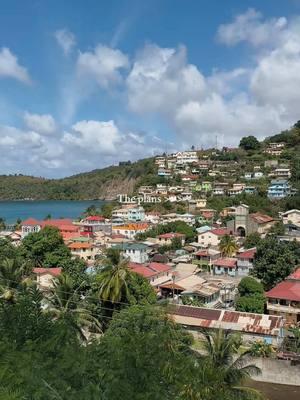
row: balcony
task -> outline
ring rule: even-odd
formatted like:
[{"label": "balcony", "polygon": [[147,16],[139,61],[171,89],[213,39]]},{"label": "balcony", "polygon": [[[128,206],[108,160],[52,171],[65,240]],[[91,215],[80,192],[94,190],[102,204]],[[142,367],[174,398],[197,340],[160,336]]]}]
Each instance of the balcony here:
[{"label": "balcony", "polygon": [[283,313],[297,314],[300,313],[300,303],[299,303],[295,306],[288,305],[284,305],[267,302],[267,309],[270,313],[270,311],[275,311]]},{"label": "balcony", "polygon": [[253,267],[253,263],[248,260],[238,260],[237,262],[237,266],[243,268],[251,268]]}]

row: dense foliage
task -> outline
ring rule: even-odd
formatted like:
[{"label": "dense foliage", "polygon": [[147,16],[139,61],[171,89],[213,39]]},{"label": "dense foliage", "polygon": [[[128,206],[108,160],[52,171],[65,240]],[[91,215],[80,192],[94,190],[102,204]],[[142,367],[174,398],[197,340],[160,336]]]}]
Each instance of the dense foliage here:
[{"label": "dense foliage", "polygon": [[240,282],[238,286],[239,297],[236,301],[236,309],[237,311],[257,313],[264,313],[265,298],[264,295],[264,289],[262,284],[252,277],[244,277]]},{"label": "dense foliage", "polygon": [[279,242],[277,238],[269,236],[258,245],[254,261],[253,275],[260,279],[266,290],[268,290],[284,279],[293,272],[300,259],[300,245],[296,242],[291,242],[287,243],[283,242]]}]

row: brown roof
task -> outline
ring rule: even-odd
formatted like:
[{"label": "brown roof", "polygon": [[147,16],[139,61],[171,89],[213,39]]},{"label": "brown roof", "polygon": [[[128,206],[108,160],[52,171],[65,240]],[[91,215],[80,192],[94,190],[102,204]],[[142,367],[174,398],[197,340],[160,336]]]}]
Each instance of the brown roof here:
[{"label": "brown roof", "polygon": [[235,258],[220,258],[214,261],[213,260],[213,265],[223,267],[229,268],[233,268],[236,267],[237,261],[237,259]]},{"label": "brown roof", "polygon": [[170,313],[176,322],[183,325],[201,328],[219,328],[236,331],[263,335],[276,336],[280,335],[280,330],[283,326],[284,321],[281,316],[277,316],[261,314],[247,313],[232,311],[211,309],[189,306],[176,305],[170,307],[169,315]]},{"label": "brown roof", "polygon": [[263,224],[274,221],[275,220],[271,217],[267,215],[257,212],[258,213],[254,213],[250,214],[250,217],[258,224]]}]

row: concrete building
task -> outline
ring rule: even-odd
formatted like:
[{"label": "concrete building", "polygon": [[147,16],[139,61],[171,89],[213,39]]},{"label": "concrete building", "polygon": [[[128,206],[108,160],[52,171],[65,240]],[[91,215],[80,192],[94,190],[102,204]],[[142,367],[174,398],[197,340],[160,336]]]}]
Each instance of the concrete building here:
[{"label": "concrete building", "polygon": [[37,284],[38,288],[43,291],[46,291],[52,288],[53,288],[53,280],[61,274],[62,270],[61,268],[33,268],[33,273],[35,277]]},{"label": "concrete building", "polygon": [[289,210],[281,214],[281,216],[283,224],[294,224],[292,225],[300,226],[300,210],[294,209],[293,210]]},{"label": "concrete building", "polygon": [[211,230],[198,234],[198,242],[203,248],[214,247],[218,247],[219,244],[222,237],[230,233],[230,231],[226,228],[216,228]]},{"label": "concrete building", "polygon": [[93,243],[76,241],[69,244],[68,247],[70,250],[72,255],[80,258],[86,261],[94,260],[95,259],[96,249],[92,244]]},{"label": "concrete building", "polygon": [[213,261],[213,266],[214,274],[217,275],[227,275],[233,277],[237,276],[237,259],[235,258],[231,258],[227,257],[225,258],[221,257]]},{"label": "concrete building", "polygon": [[171,245],[173,240],[176,238],[180,239],[182,247],[185,243],[185,235],[180,233],[174,233],[170,232],[172,233],[167,233],[157,236],[159,246],[169,246]]},{"label": "concrete building", "polygon": [[140,264],[146,263],[149,259],[148,255],[148,251],[149,247],[146,245],[142,243],[125,243],[120,246],[119,247],[121,251],[121,253],[131,261],[137,263],[142,263]]},{"label": "concrete building", "polygon": [[237,257],[237,266],[238,270],[237,272],[239,276],[248,276],[252,269],[253,269],[253,265],[254,259],[256,252],[256,248],[251,248],[253,249],[248,249],[244,251],[238,253],[236,257]]},{"label": "concrete building", "polygon": [[263,236],[269,231],[269,229],[277,222],[273,218],[267,215],[260,213],[255,213],[249,214],[249,206],[242,204],[236,207],[235,219],[227,222],[227,228],[232,231],[236,232],[239,236],[243,237],[252,233],[257,232]]},{"label": "concrete building", "polygon": [[267,194],[270,199],[280,199],[289,196],[291,193],[291,188],[287,180],[283,179],[280,179],[276,180],[272,180],[270,185],[269,185]]},{"label": "concrete building", "polygon": [[267,309],[270,314],[275,315],[282,316],[284,319],[287,326],[299,324],[300,320],[300,267],[296,271],[265,294],[267,299]]}]

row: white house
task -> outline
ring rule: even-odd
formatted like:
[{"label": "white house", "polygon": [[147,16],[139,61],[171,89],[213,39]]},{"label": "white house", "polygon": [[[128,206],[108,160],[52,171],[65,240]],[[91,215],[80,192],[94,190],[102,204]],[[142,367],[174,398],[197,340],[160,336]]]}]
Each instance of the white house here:
[{"label": "white house", "polygon": [[294,209],[292,210],[290,210],[282,214],[281,213],[282,221],[284,224],[288,224],[290,223],[297,226],[300,226],[300,210]]},{"label": "white house", "polygon": [[210,247],[216,247],[219,245],[220,241],[224,235],[229,234],[229,230],[226,228],[217,228],[208,231],[199,233],[198,236],[198,243],[202,245],[201,246],[205,248]]},{"label": "white house", "polygon": [[142,243],[123,243],[122,245],[117,247],[122,251],[120,252],[132,262],[138,263],[142,264],[147,262],[148,260],[148,256],[147,249],[148,251],[148,246]]},{"label": "white house", "polygon": [[22,238],[23,238],[29,234],[32,233],[39,232],[41,228],[41,223],[33,218],[28,218],[28,219],[22,222],[21,226]]}]

